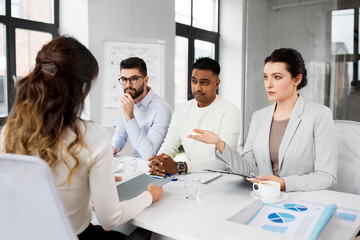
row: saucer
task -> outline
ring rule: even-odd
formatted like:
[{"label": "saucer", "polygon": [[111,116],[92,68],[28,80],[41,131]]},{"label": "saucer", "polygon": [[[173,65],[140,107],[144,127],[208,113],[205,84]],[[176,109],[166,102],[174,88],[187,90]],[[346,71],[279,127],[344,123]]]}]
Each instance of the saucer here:
[{"label": "saucer", "polygon": [[257,192],[253,191],[250,194],[253,198],[262,200],[265,203],[276,203],[286,199],[287,197],[288,199],[288,194],[284,192],[280,192],[280,194],[279,198],[275,199],[267,199],[261,198]]}]

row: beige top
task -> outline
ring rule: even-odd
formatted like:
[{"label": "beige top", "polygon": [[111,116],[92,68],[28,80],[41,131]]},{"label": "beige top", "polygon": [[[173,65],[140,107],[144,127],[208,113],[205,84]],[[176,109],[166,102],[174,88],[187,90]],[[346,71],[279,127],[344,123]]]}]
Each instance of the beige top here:
[{"label": "beige top", "polygon": [[[81,130],[84,134],[84,141],[90,150],[90,154],[86,148],[82,148],[78,153],[80,164],[72,176],[72,181],[69,189],[66,184],[62,184],[66,181],[68,174],[68,170],[63,161],[59,162],[53,170],[55,183],[58,191],[59,197],[63,205],[65,212],[69,219],[76,234],[79,234],[87,228],[92,218],[92,205],[94,208],[99,222],[105,230],[110,230],[128,221],[136,216],[147,207],[151,205],[152,199],[150,192],[145,191],[136,197],[126,201],[119,201],[113,174],[113,156],[111,146],[111,139],[106,129],[93,122],[84,121],[79,123]],[[75,138],[75,134],[69,131],[66,135],[65,141],[65,145]],[[75,161],[65,153],[62,157],[67,157],[72,166]],[[3,144],[3,137],[1,134],[1,143],[0,150]]]},{"label": "beige top", "polygon": [[285,120],[278,121],[274,120],[273,120],[271,125],[270,134],[269,145],[270,157],[272,165],[272,167],[274,175],[279,177],[279,166],[278,152],[281,142],[285,132],[289,119]]}]

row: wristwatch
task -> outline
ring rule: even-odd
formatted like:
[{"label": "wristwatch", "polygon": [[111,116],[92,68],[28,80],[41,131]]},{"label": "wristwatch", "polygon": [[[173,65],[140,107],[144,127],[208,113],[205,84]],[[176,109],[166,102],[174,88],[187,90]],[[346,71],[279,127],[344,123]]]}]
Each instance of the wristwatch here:
[{"label": "wristwatch", "polygon": [[186,166],[184,162],[178,162],[177,167],[179,175],[180,174],[185,173],[186,167]]}]

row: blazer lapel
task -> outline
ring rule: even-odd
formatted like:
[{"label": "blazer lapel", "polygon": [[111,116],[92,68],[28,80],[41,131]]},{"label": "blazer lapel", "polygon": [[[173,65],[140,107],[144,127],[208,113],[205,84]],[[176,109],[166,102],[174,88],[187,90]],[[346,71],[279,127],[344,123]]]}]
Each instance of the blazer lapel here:
[{"label": "blazer lapel", "polygon": [[283,160],[286,150],[290,143],[296,131],[299,124],[300,124],[301,120],[300,116],[301,116],[304,110],[305,100],[300,94],[295,105],[291,116],[286,129],[281,143],[279,149],[279,173],[281,168]]},{"label": "blazer lapel", "polygon": [[262,133],[263,134],[262,138],[265,139],[264,153],[264,157],[266,161],[268,164],[267,169],[268,167],[268,172],[273,172],[271,160],[270,155],[269,143],[270,139],[270,133],[273,116],[276,105],[276,103],[274,103],[271,107],[267,108],[269,109],[264,118]]}]

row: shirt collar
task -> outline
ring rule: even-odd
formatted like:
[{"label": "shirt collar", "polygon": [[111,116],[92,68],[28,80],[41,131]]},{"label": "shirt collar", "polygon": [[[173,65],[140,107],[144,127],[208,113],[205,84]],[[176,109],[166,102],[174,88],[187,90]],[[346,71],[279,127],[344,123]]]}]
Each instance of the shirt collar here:
[{"label": "shirt collar", "polygon": [[151,101],[154,95],[154,93],[150,87],[146,87],[150,90],[148,92],[145,96],[140,102],[135,105],[139,106],[140,105],[146,108],[147,108]]}]

